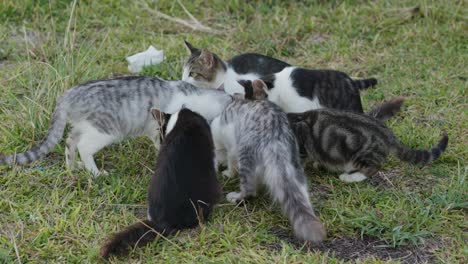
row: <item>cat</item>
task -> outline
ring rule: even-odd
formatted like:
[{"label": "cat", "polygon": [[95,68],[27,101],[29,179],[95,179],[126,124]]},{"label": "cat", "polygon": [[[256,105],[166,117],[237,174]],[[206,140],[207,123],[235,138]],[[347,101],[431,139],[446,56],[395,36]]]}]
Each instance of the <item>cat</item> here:
[{"label": "cat", "polygon": [[165,136],[157,157],[156,168],[151,180],[148,195],[148,216],[146,220],[134,224],[112,236],[101,249],[100,254],[106,259],[113,255],[119,255],[125,253],[132,247],[145,245],[153,240],[159,235],[168,236],[180,230],[196,227],[200,221],[207,220],[214,206],[221,196],[221,190],[218,183],[214,164],[215,158],[213,141],[209,125],[203,117],[188,109],[184,108],[178,112],[170,116],[165,116],[157,109],[152,110],[153,117],[161,123],[169,117],[166,128],[163,132]]},{"label": "cat", "polygon": [[190,53],[190,56],[183,66],[182,80],[186,81],[193,84],[198,87],[217,89],[224,87],[225,91],[231,94],[242,92],[242,88],[237,84],[237,80],[245,79],[254,80],[266,75],[272,74],[280,71],[291,65],[280,60],[270,57],[254,53],[247,53],[238,55],[225,62],[215,54],[205,49],[196,48],[188,42],[184,41],[185,45]]},{"label": "cat", "polygon": [[363,113],[363,109],[360,94],[360,90],[365,89],[378,83],[375,78],[359,80],[354,80],[344,73],[339,71],[331,70],[312,70],[296,67],[286,67],[281,72],[259,78],[266,84],[265,91],[269,100],[275,103],[279,106],[286,112],[298,113],[326,107],[336,109]]},{"label": "cat", "polygon": [[190,43],[184,42],[190,52],[190,56],[184,65],[182,79],[199,87],[222,89],[232,95],[236,93],[244,93],[242,86],[238,84],[237,80],[248,80],[263,79],[268,85],[268,99],[276,103],[287,112],[300,112],[325,107],[359,112],[363,112],[359,91],[376,85],[378,80],[374,78],[358,80],[353,80],[345,73],[333,70],[311,70],[292,66],[286,63],[270,57],[251,53],[239,55],[226,62],[222,60],[215,54],[205,49],[194,48]]},{"label": "cat", "polygon": [[257,186],[260,182],[266,185],[274,200],[279,202],[283,212],[289,219],[296,237],[302,240],[316,242],[322,241],[326,234],[325,229],[315,214],[309,199],[307,183],[300,160],[297,143],[289,124],[285,113],[277,106],[267,100],[259,101],[235,100],[228,104],[221,114],[212,121],[211,126],[216,152],[217,163],[227,163],[228,169],[232,172],[237,171],[240,178],[240,192],[230,192],[226,198],[231,202],[236,202],[256,195]]},{"label": "cat", "polygon": [[[317,109],[301,113],[288,113],[288,120],[301,148],[301,152],[317,165],[323,166],[331,170],[343,172],[339,177],[343,182],[359,182],[377,173],[381,165],[386,159],[389,154],[394,154],[401,160],[413,164],[424,165],[438,158],[445,150],[448,144],[448,136],[446,132],[437,145],[428,150],[413,150],[401,144],[392,131],[381,122],[372,116],[334,109]],[[264,100],[266,96],[264,91],[254,80],[253,93],[254,99]]]},{"label": "cat", "polygon": [[93,155],[102,148],[112,143],[126,138],[144,135],[148,136],[154,143],[156,147],[159,145],[157,125],[152,119],[150,112],[151,107],[159,107],[163,112],[173,113],[180,109],[182,104],[204,116],[207,120],[211,120],[220,113],[226,104],[233,100],[231,96],[223,92],[212,89],[201,89],[182,81],[167,81],[154,77],[129,76],[111,79],[91,81],[74,87],[67,91],[59,98],[51,119],[50,127],[44,140],[26,152],[9,155],[0,155],[0,165],[25,164],[41,158],[51,151],[63,136],[65,127],[68,122],[72,127],[66,142],[65,156],[67,165],[72,171],[75,167],[75,158],[77,149],[86,170],[96,177],[101,173],[95,163]]},{"label": "cat", "polygon": [[[389,101],[376,106],[369,111],[364,114],[371,116],[381,121],[381,122],[385,122],[399,112],[404,101],[404,98],[399,97],[389,100]],[[266,92],[267,86],[262,80],[258,79],[253,81],[247,80],[239,80],[238,82],[244,89],[243,94],[237,93],[233,95],[238,98],[242,98],[250,100],[259,100],[268,98]]]}]

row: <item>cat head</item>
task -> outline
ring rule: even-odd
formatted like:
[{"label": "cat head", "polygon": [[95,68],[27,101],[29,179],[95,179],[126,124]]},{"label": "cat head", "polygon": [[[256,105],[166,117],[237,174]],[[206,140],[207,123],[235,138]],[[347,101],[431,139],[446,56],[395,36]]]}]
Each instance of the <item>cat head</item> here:
[{"label": "cat head", "polygon": [[224,77],[226,70],[226,66],[224,62],[215,54],[211,52],[206,49],[200,49],[196,48],[186,41],[184,41],[185,45],[189,51],[190,55],[183,67],[182,80],[190,83],[198,87],[203,88],[210,88],[217,89],[222,85],[224,81]]},{"label": "cat head", "polygon": [[268,87],[266,83],[262,80],[258,79],[253,81],[247,80],[239,80],[238,83],[244,87],[245,97],[245,99],[250,100],[260,100],[267,99],[267,93]]}]

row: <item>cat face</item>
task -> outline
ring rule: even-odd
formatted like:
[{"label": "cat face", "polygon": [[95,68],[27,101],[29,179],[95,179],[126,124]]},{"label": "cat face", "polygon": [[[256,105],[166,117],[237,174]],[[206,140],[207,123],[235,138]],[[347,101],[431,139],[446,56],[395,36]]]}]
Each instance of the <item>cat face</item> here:
[{"label": "cat face", "polygon": [[247,80],[241,80],[237,82],[244,87],[245,97],[245,99],[250,100],[260,100],[267,99],[267,95],[266,91],[268,90],[267,84],[262,80],[258,79],[253,81]]},{"label": "cat face", "polygon": [[210,88],[217,89],[224,81],[220,80],[226,71],[226,67],[220,58],[213,53],[205,49],[199,49],[194,47],[186,41],[184,41],[187,48],[190,53],[190,56],[183,66],[183,71],[182,80],[190,83],[198,87],[205,88]]}]

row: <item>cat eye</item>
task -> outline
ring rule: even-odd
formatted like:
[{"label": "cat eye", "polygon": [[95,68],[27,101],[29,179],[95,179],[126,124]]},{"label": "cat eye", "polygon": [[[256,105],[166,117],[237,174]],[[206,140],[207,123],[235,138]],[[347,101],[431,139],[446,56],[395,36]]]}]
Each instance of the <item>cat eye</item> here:
[{"label": "cat eye", "polygon": [[191,77],[195,78],[200,74],[198,74],[194,72],[190,72],[189,75]]}]

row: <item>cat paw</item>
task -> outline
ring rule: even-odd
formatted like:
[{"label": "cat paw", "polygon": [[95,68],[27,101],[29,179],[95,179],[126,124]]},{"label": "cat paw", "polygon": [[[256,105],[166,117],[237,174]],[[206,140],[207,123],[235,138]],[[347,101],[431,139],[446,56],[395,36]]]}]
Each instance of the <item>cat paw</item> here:
[{"label": "cat paw", "polygon": [[339,177],[339,178],[341,181],[350,183],[351,182],[359,182],[365,180],[367,177],[363,174],[359,172],[355,172],[351,174],[345,173],[341,174]]},{"label": "cat paw", "polygon": [[85,168],[84,165],[85,164],[81,161],[77,161],[76,164],[76,168],[80,170]]},{"label": "cat paw", "polygon": [[229,169],[225,169],[227,170],[222,171],[222,175],[227,178],[232,178],[233,176],[230,170]]},{"label": "cat paw", "polygon": [[239,192],[231,192],[227,194],[226,198],[229,202],[233,203],[237,203],[242,200],[242,194]]},{"label": "cat paw", "polygon": [[93,178],[97,178],[101,176],[106,176],[110,174],[105,170],[100,170],[102,171],[95,171],[91,172],[91,174]]}]

